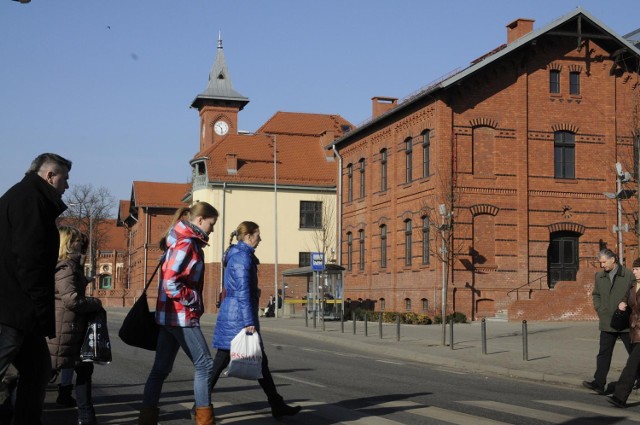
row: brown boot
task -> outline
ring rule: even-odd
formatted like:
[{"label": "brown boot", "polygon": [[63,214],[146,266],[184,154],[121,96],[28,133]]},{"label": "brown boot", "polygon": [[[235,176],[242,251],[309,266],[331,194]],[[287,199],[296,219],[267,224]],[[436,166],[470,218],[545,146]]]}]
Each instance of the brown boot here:
[{"label": "brown boot", "polygon": [[196,407],[195,419],[196,425],[215,425],[213,406],[211,405],[207,407]]},{"label": "brown boot", "polygon": [[158,423],[159,412],[159,408],[155,407],[142,406],[139,413],[137,425],[157,425]]}]

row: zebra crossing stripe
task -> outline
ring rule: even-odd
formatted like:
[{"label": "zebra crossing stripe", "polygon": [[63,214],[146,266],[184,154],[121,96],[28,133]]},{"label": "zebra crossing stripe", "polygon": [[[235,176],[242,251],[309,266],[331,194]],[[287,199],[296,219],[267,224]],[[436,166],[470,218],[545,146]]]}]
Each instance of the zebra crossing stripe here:
[{"label": "zebra crossing stripe", "polygon": [[541,400],[536,400],[536,402],[580,411],[593,413],[604,416],[621,418],[625,418],[635,422],[640,422],[640,413],[627,409],[619,409],[609,405],[604,398],[601,397],[597,400],[602,400],[601,404],[596,405],[571,401]]},{"label": "zebra crossing stripe", "polygon": [[475,406],[500,412],[507,413],[519,416],[541,420],[555,424],[559,424],[568,423],[575,418],[573,417],[544,410],[536,409],[515,405],[492,401],[460,401],[459,403]]},{"label": "zebra crossing stripe", "polygon": [[403,400],[399,401],[380,403],[361,410],[382,409],[384,408],[400,410],[412,414],[446,422],[458,425],[476,425],[480,424],[487,425],[512,425],[508,423],[497,421],[482,417],[440,408],[432,406],[428,406],[410,401]]}]

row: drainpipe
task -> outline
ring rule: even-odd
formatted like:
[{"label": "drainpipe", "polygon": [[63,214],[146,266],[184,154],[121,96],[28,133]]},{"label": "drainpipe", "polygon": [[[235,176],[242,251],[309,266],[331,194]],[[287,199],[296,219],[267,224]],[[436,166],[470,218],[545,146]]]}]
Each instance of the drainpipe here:
[{"label": "drainpipe", "polygon": [[[339,161],[337,193],[337,228],[338,232],[337,243],[337,263],[340,267],[342,264],[342,215],[342,174],[343,158],[339,154],[334,144],[332,145],[332,149]],[[341,315],[344,315],[344,287],[345,289],[344,271],[341,271],[341,287],[342,291],[341,298],[342,296],[341,305]]]},{"label": "drainpipe", "polygon": [[143,289],[147,281],[147,276],[148,256],[149,234],[149,208],[145,207],[145,233],[144,256],[143,279],[142,285]]},{"label": "drainpipe", "polygon": [[223,182],[222,187],[222,205],[221,209],[222,213],[221,234],[222,235],[221,240],[221,247],[220,270],[220,293],[222,293],[223,285],[224,285],[223,280],[224,274],[223,257],[225,249],[225,245],[226,231],[225,232],[226,214],[225,208],[226,202],[226,182]]},{"label": "drainpipe", "polygon": [[332,149],[334,153],[338,158],[339,162],[338,176],[337,205],[337,224],[338,236],[337,241],[338,257],[337,262],[341,267],[342,261],[341,263],[342,227],[342,222],[341,218],[342,210],[342,177],[341,179],[342,172],[343,158],[339,154],[335,146],[336,145],[332,145]]}]

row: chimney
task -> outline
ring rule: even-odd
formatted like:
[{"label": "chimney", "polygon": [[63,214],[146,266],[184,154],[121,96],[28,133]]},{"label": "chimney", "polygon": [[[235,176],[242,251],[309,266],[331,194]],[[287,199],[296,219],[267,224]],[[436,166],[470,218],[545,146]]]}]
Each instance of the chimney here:
[{"label": "chimney", "polygon": [[238,163],[237,156],[236,154],[232,153],[227,153],[226,155],[227,169],[227,173],[230,174],[237,174]]},{"label": "chimney", "polygon": [[386,97],[382,97],[378,96],[372,98],[372,118],[375,118],[393,108],[397,105],[398,98]]},{"label": "chimney", "polygon": [[515,20],[507,25],[507,45],[527,34],[533,31],[533,26],[534,20],[530,19],[520,18]]}]

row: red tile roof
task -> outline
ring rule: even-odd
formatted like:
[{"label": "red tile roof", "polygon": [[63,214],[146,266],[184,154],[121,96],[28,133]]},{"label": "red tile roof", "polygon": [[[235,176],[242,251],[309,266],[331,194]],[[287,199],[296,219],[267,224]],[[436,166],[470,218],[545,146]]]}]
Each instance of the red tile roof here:
[{"label": "red tile roof", "polygon": [[155,182],[133,181],[131,202],[135,208],[142,207],[167,207],[176,208],[186,205],[180,200],[191,191],[191,184],[183,183],[163,183]]},{"label": "red tile roof", "polygon": [[[273,184],[274,176],[274,138],[276,142],[277,170],[277,184],[312,186],[335,186],[337,174],[337,162],[326,159],[333,156],[323,148],[333,140],[343,135],[350,123],[337,115],[310,114],[278,112],[258,130],[259,135],[233,134],[210,148],[197,154],[195,158],[207,157],[208,180],[215,181]],[[227,154],[235,154],[237,159],[237,174],[229,173],[227,169]],[[333,132],[332,139],[328,141],[320,136],[327,132]]]}]

